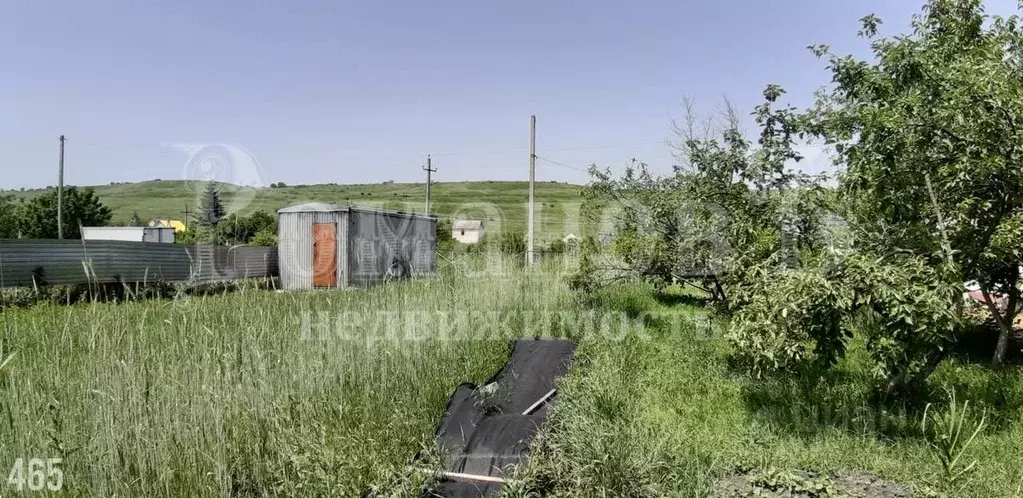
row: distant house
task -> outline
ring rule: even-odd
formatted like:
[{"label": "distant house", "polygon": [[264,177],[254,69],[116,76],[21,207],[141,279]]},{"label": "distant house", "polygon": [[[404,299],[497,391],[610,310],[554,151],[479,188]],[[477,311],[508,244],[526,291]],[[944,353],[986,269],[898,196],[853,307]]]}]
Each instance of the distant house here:
[{"label": "distant house", "polygon": [[580,238],[575,235],[570,233],[561,240],[567,245],[565,246],[570,246],[580,243]]},{"label": "distant house", "polygon": [[148,227],[159,228],[174,228],[175,232],[178,233],[185,232],[187,229],[185,223],[179,220],[155,218],[148,223]]},{"label": "distant house", "polygon": [[478,243],[483,236],[484,232],[484,225],[482,220],[462,219],[454,221],[452,225],[452,237],[457,241],[461,243],[470,244]]},{"label": "distant house", "polygon": [[175,229],[172,227],[81,227],[82,240],[105,240],[139,242],[175,243]]},{"label": "distant house", "polygon": [[597,239],[599,243],[604,244],[608,244],[612,242],[614,238],[613,234],[609,232],[599,232],[597,235]]}]

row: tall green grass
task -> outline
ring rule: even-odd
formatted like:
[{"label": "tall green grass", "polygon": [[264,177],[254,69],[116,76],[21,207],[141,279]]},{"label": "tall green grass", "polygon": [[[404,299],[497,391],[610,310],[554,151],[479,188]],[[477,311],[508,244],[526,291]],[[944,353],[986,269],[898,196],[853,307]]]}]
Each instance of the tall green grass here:
[{"label": "tall green grass", "polygon": [[1023,373],[1017,368],[998,373],[960,359],[946,360],[929,380],[934,410],[946,410],[945,385],[955,390],[960,401],[969,399],[977,411],[986,410],[990,422],[963,455],[963,462],[977,461],[975,469],[953,484],[942,478],[942,467],[920,428],[924,407],[905,404],[878,405],[870,401],[871,380],[861,344],[853,344],[848,358],[833,372],[817,378],[752,380],[729,367],[730,346],[723,337],[727,323],[710,319],[707,310],[684,295],[657,296],[647,286],[629,285],[605,289],[594,300],[593,306],[627,310],[631,313],[655,312],[648,329],[649,338],[620,341],[593,340],[581,342],[573,368],[559,386],[558,404],[540,437],[529,467],[520,473],[526,483],[517,489],[541,491],[547,496],[609,497],[674,496],[710,496],[716,480],[736,470],[761,469],[868,472],[921,491],[973,497],[1018,497],[1023,479]]},{"label": "tall green grass", "polygon": [[[511,314],[559,309],[572,304],[568,292],[551,273],[524,273],[511,263],[498,275],[483,273],[466,276],[449,272],[438,277],[354,291],[284,293],[268,291],[245,291],[221,296],[123,303],[90,303],[71,306],[48,306],[0,312],[3,352],[17,352],[0,373],[0,465],[5,477],[16,458],[63,458],[64,492],[80,495],[163,496],[267,495],[356,496],[369,486],[390,480],[416,452],[431,445],[434,428],[452,391],[460,381],[482,382],[503,364],[509,351],[509,337],[481,329],[489,318],[480,314],[449,326],[434,317],[474,311]],[[384,328],[376,337],[371,323],[378,311],[407,330]],[[321,312],[332,319],[331,329],[318,328]],[[344,321],[360,317],[356,325]]]}]

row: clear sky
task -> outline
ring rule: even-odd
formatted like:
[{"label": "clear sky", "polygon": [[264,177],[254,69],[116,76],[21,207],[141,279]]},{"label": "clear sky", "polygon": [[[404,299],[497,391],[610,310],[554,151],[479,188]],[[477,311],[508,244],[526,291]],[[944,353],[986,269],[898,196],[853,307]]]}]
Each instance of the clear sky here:
[{"label": "clear sky", "polygon": [[[860,17],[873,11],[883,19],[882,34],[902,33],[922,4],[914,0],[728,0],[663,2],[590,0],[300,1],[265,2],[178,0],[161,2],[5,0],[0,7],[0,188],[35,187],[56,183],[59,134],[67,135],[66,182],[76,184],[186,178],[188,153],[167,143],[231,143],[247,150],[261,167],[260,179],[268,183],[355,183],[423,181],[421,166],[431,152],[437,181],[526,179],[529,114],[537,114],[537,155],[581,169],[592,162],[618,168],[634,156],[665,172],[671,167],[670,118],[681,116],[680,98],[691,96],[705,112],[712,112],[725,94],[746,112],[759,102],[762,88],[769,83],[783,84],[793,105],[807,105],[814,89],[830,81],[824,63],[806,51],[807,44],[828,43],[838,52],[869,56],[867,42],[856,37]],[[537,179],[585,182],[585,173],[540,160]],[[1010,13],[1015,0],[988,1],[988,13]]]}]

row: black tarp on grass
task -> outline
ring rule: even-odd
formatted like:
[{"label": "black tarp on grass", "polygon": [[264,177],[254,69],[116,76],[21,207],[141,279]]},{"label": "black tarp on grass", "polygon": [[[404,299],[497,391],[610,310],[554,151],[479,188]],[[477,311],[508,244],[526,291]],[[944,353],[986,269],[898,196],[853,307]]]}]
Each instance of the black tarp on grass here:
[{"label": "black tarp on grass", "polygon": [[[557,339],[519,339],[516,343],[510,358],[503,368],[481,387],[466,383],[458,386],[452,396],[437,430],[437,439],[442,451],[444,469],[451,472],[505,478],[505,471],[525,462],[532,440],[546,419],[553,398],[528,415],[522,414],[555,387],[555,379],[565,374],[574,354],[575,345],[569,341]],[[475,498],[495,495],[502,485],[480,481],[443,479],[431,490],[425,492],[423,496],[455,498]]]}]

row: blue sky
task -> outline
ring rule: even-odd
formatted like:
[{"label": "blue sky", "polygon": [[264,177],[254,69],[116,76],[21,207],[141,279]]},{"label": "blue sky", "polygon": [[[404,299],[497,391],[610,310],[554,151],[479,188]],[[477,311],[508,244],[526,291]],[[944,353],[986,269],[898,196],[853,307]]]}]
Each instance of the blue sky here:
[{"label": "blue sky", "polygon": [[[868,56],[868,45],[856,36],[859,18],[874,11],[883,19],[882,34],[902,33],[922,3],[908,0],[847,1],[817,0],[647,2],[558,0],[398,2],[295,1],[291,2],[192,1],[154,2],[10,0],[3,5],[0,30],[0,188],[37,187],[55,183],[59,134],[68,135],[66,181],[74,185],[187,177],[188,153],[167,143],[231,143],[245,149],[260,164],[262,182],[351,183],[423,181],[422,163],[431,152],[438,181],[525,179],[526,175],[529,114],[537,115],[538,155],[581,169],[592,162],[618,168],[635,156],[661,171],[670,170],[670,119],[680,117],[682,96],[693,97],[704,112],[713,112],[725,95],[746,112],[759,102],[761,89],[770,82],[785,86],[794,105],[808,104],[812,91],[830,80],[824,64],[804,48],[811,43],[828,43],[838,52]],[[537,179],[582,182],[587,178],[578,170],[539,161]],[[989,13],[1009,13],[1015,1],[988,1]]]}]

